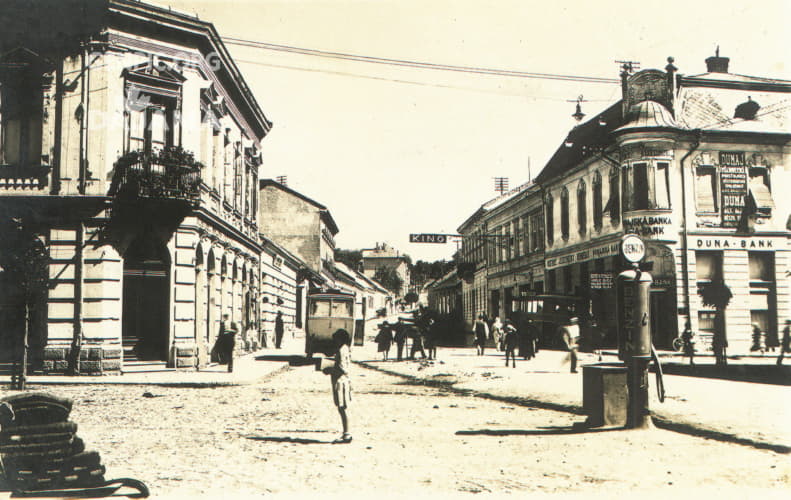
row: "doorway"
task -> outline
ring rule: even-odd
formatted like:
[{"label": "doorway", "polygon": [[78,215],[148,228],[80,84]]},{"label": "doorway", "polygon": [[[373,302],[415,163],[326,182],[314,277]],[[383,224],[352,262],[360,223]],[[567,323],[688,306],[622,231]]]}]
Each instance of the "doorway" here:
[{"label": "doorway", "polygon": [[138,237],[130,246],[124,258],[122,340],[125,361],[164,361],[168,360],[169,320],[170,260],[168,252],[165,246],[149,237]]}]

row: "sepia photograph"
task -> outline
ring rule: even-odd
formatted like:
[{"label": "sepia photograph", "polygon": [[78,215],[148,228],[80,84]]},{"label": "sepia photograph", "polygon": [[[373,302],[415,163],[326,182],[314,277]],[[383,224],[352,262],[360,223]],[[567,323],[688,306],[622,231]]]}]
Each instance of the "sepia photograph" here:
[{"label": "sepia photograph", "polygon": [[357,498],[786,499],[791,493],[791,279],[791,4],[785,0],[739,2],[601,0],[0,0],[0,498]]}]

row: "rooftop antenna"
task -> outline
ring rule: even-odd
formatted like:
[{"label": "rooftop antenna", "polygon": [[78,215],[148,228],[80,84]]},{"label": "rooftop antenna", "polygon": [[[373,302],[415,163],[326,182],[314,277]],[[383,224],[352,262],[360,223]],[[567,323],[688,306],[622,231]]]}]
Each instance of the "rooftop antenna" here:
[{"label": "rooftop antenna", "polygon": [[287,186],[287,176],[285,175],[281,175],[283,176],[278,176],[276,177],[276,181],[280,184],[284,186]]},{"label": "rooftop antenna", "polygon": [[571,115],[578,123],[584,118],[585,114],[581,109],[581,102],[588,102],[587,99],[586,101],[581,93],[576,100],[569,100],[566,102],[576,102],[576,109],[575,113]]},{"label": "rooftop antenna", "polygon": [[495,191],[502,195],[504,193],[508,191],[509,187],[509,181],[508,177],[494,177],[495,187]]}]

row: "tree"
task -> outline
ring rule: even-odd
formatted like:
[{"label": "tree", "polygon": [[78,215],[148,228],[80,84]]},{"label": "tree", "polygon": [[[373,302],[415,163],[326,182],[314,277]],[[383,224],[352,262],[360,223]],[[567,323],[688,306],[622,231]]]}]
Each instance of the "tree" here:
[{"label": "tree", "polygon": [[419,287],[431,280],[441,278],[451,270],[455,265],[453,261],[439,260],[431,262],[419,260],[411,267],[412,284]]},{"label": "tree", "polygon": [[48,285],[48,254],[41,235],[31,228],[30,224],[18,219],[9,219],[3,222],[0,232],[3,236],[3,240],[0,246],[0,266],[11,280],[17,283],[17,288],[24,311],[24,324],[21,332],[15,332],[15,339],[21,340],[21,351],[19,355],[19,365],[20,373],[18,377],[15,369],[14,380],[16,387],[21,390],[25,390],[27,369],[27,356],[30,332],[32,321],[30,312],[42,304]]},{"label": "tree", "polygon": [[386,289],[398,296],[404,283],[401,277],[394,268],[383,267],[378,269],[374,275],[374,280],[378,282]]},{"label": "tree", "polygon": [[334,260],[343,263],[352,269],[356,270],[360,270],[362,263],[362,254],[361,250],[352,250],[336,249],[334,253]]},{"label": "tree", "polygon": [[404,301],[408,304],[412,304],[416,303],[419,299],[418,294],[413,291],[408,293],[404,296]]}]

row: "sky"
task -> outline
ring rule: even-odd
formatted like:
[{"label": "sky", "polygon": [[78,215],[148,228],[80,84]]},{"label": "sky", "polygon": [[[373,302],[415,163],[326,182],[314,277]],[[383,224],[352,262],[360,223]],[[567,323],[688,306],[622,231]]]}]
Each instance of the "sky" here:
[{"label": "sky", "polygon": [[[582,95],[582,111],[591,117],[621,98],[619,84],[473,74],[341,60],[226,44],[273,129],[262,142],[263,158],[262,179],[286,175],[288,185],[328,207],[341,230],[335,238],[339,249],[369,248],[384,241],[416,260],[449,259],[457,244],[409,244],[409,233],[457,233],[458,226],[481,205],[495,196],[494,177],[507,177],[512,188],[535,177],[574,125],[575,100]],[[791,36],[787,26],[791,18],[791,2],[785,0],[741,2],[672,0],[648,1],[407,0],[147,0],[212,22],[221,36],[308,49],[428,63],[535,73],[617,79],[620,69],[616,60],[639,61],[641,69],[664,68],[670,55],[682,75],[705,73],[705,61],[719,45],[721,56],[729,57],[731,73],[791,80]]]}]

